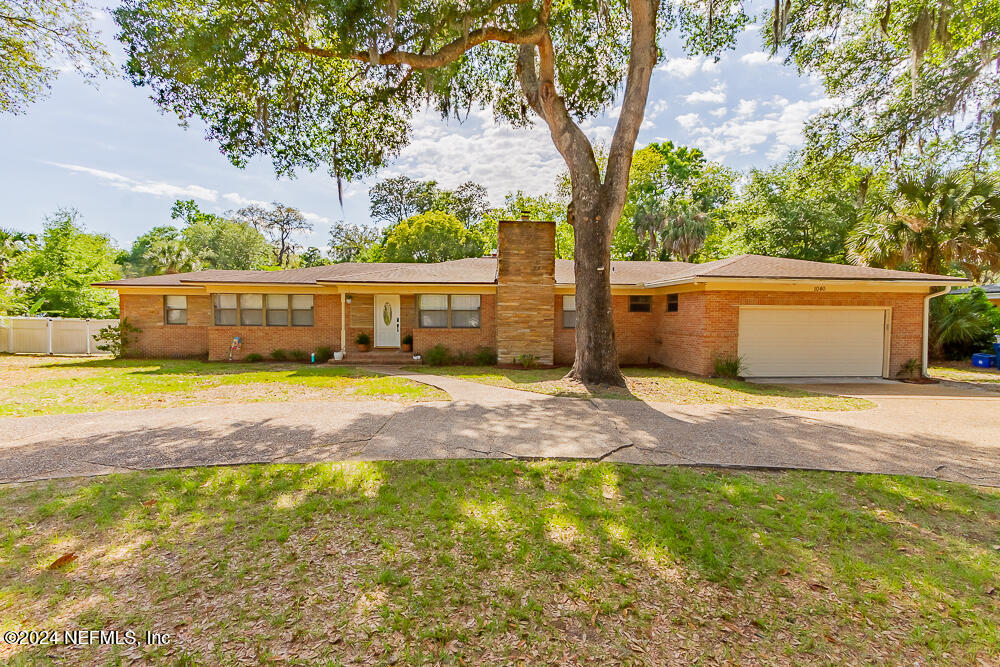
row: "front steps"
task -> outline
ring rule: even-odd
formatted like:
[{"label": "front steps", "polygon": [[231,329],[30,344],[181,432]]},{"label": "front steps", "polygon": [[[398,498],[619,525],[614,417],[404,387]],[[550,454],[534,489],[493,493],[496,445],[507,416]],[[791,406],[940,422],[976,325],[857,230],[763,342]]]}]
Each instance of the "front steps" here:
[{"label": "front steps", "polygon": [[379,349],[366,352],[359,352],[355,350],[348,350],[342,360],[331,359],[328,363],[332,365],[387,366],[412,365],[418,365],[422,363],[413,359],[413,353],[394,349]]}]

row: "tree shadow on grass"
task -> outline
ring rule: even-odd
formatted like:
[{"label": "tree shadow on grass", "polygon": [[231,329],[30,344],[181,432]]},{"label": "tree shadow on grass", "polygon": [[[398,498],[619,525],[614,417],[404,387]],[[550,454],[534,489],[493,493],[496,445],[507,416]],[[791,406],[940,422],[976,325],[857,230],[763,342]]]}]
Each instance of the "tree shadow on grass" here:
[{"label": "tree shadow on grass", "polygon": [[[18,605],[18,622],[36,629],[71,623],[92,627],[133,627],[174,633],[173,649],[153,649],[153,660],[266,660],[283,654],[305,661],[453,661],[572,660],[675,662],[716,658],[757,663],[781,655],[806,662],[885,655],[959,660],[994,653],[1000,612],[986,591],[1000,562],[980,537],[1000,528],[1000,497],[993,493],[927,480],[796,472],[768,474],[567,462],[449,461],[198,468],[0,489],[3,569],[0,573],[1,604]],[[119,648],[16,647],[16,656],[26,661],[47,656],[101,661]],[[66,571],[46,571],[45,566],[67,548],[80,556]]]},{"label": "tree shadow on grass", "polygon": [[189,375],[204,376],[233,375],[245,373],[278,372],[291,371],[290,377],[377,377],[379,373],[351,366],[337,366],[286,361],[267,361],[254,363],[244,362],[212,362],[200,360],[182,359],[95,359],[79,362],[46,364],[42,368],[81,369],[144,369],[131,372],[130,375]]}]

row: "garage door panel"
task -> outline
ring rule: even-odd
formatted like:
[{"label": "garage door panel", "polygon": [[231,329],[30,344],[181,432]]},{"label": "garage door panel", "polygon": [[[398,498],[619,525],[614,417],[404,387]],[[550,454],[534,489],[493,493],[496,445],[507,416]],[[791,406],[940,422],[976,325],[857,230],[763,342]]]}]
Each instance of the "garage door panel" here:
[{"label": "garage door panel", "polygon": [[858,376],[881,376],[883,371],[886,311],[881,309],[819,308],[741,308],[739,322],[739,354],[743,359],[748,377]]}]

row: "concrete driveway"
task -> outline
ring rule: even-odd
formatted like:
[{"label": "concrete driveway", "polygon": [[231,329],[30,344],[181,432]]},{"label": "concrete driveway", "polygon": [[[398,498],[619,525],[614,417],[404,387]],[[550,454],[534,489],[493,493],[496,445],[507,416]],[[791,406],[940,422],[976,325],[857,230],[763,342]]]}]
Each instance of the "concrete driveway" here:
[{"label": "concrete driveway", "polygon": [[379,401],[258,403],[0,419],[0,481],[8,482],[158,468],[249,463],[446,458],[572,458],[651,464],[779,467],[917,475],[1000,487],[1000,393],[951,385],[861,384],[797,385],[809,390],[860,396],[878,403],[878,408],[857,412],[815,412],[592,399],[570,399],[492,387],[448,377],[397,373],[447,390],[455,400],[407,405]]}]

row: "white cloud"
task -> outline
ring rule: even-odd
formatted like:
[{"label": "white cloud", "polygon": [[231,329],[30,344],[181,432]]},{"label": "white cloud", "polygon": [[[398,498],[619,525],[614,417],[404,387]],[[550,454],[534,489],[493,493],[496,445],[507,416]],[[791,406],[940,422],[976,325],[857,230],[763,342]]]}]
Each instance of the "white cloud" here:
[{"label": "white cloud", "polygon": [[753,114],[756,110],[758,102],[755,100],[740,99],[736,108],[736,114],[740,116],[745,116]]},{"label": "white cloud", "polygon": [[653,119],[669,108],[668,103],[664,100],[660,99],[655,101],[650,105],[648,106],[645,115],[646,118]]},{"label": "white cloud", "polygon": [[725,83],[718,83],[709,90],[697,91],[690,93],[684,98],[685,102],[689,104],[706,103],[722,103],[726,101]]},{"label": "white cloud", "polygon": [[668,58],[660,65],[656,69],[669,75],[676,78],[687,78],[692,76],[698,72],[715,72],[718,68],[718,64],[713,58],[701,57],[674,58]]},{"label": "white cloud", "polygon": [[[539,120],[530,128],[514,129],[496,122],[491,111],[474,109],[464,123],[444,122],[436,112],[426,111],[415,117],[410,143],[390,167],[379,172],[379,180],[403,174],[418,180],[436,180],[443,187],[452,188],[465,181],[472,180],[487,187],[493,204],[501,204],[507,192],[522,190],[529,194],[539,194],[551,191],[557,176],[565,169],[565,164],[555,148],[547,127]],[[592,141],[608,141],[614,129],[600,123],[604,120],[594,119],[580,124]]]},{"label": "white cloud", "polygon": [[84,173],[102,180],[115,188],[138,193],[175,198],[191,198],[214,202],[218,199],[218,191],[197,185],[180,186],[162,181],[139,180],[114,172],[79,165],[45,161],[44,163],[78,173]]},{"label": "white cloud", "polygon": [[689,113],[687,114],[676,116],[676,120],[681,126],[689,131],[700,123],[700,116],[696,113]]},{"label": "white cloud", "polygon": [[745,54],[739,59],[743,63],[751,65],[758,65],[768,63],[771,59],[771,55],[763,51],[756,51]]},{"label": "white cloud", "polygon": [[709,158],[719,160],[733,154],[748,154],[764,148],[768,159],[777,160],[790,150],[802,144],[802,127],[809,117],[833,104],[833,100],[823,98],[776,105],[776,100],[763,104],[774,109],[757,117],[752,117],[752,110],[758,106],[754,101],[740,100],[744,110],[751,109],[750,113],[739,115],[713,127],[704,124],[693,114],[677,118],[678,122],[693,136]]},{"label": "white cloud", "polygon": [[723,106],[710,111],[709,114],[715,117],[722,117],[726,115],[728,110],[725,106]]},{"label": "white cloud", "polygon": [[[118,173],[80,165],[43,161],[44,163],[70,171],[90,175],[103,181],[112,187],[131,192],[175,199],[195,199],[215,203],[221,200],[237,206],[245,206],[251,204],[270,206],[269,202],[247,198],[235,192],[220,195],[216,190],[197,185],[180,186],[163,181],[140,180]],[[315,223],[329,223],[331,219],[312,212],[302,211],[304,218]]]}]

